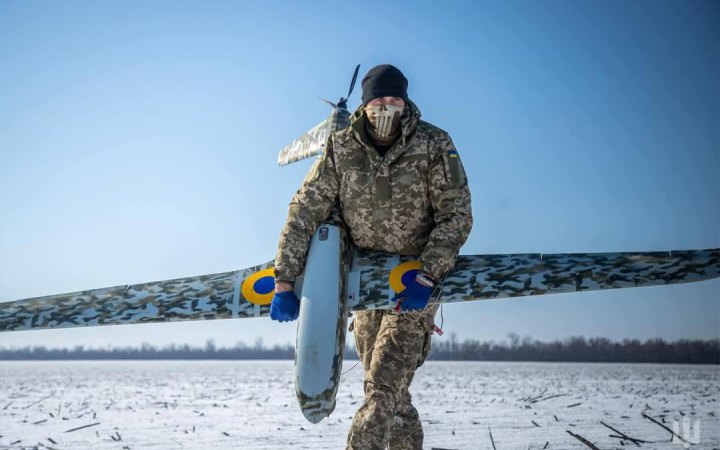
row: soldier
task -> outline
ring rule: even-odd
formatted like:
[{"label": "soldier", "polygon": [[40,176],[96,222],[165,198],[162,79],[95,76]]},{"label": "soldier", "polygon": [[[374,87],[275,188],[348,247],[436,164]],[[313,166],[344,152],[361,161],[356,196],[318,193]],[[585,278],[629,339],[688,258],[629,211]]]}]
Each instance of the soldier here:
[{"label": "soldier", "polygon": [[340,211],[354,245],[372,250],[419,257],[422,266],[411,283],[393,299],[400,304],[400,310],[374,310],[355,312],[354,326],[356,347],[365,371],[365,401],[354,417],[347,440],[347,449],[422,449],[423,433],[417,410],[413,407],[408,389],[416,369],[423,363],[429,352],[437,304],[427,305],[435,286],[454,265],[460,248],[465,241],[472,227],[471,198],[464,170],[457,152],[447,132],[420,119],[420,111],[407,95],[408,82],[400,70],[391,65],[379,65],[370,70],[362,81],[362,105],[352,114],[350,127],[333,133],[328,140],[325,152],[315,164],[290,203],[287,221],[281,233],[275,264],[275,293],[271,306],[271,319],[281,321],[296,320],[300,303],[293,291],[293,281],[304,269],[309,243],[317,226],[329,216],[335,207]]}]

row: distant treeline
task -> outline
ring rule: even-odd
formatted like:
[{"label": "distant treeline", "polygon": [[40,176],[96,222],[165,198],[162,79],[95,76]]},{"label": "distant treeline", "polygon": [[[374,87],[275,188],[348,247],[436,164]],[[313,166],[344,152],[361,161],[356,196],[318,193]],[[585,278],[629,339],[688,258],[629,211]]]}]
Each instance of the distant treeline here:
[{"label": "distant treeline", "polygon": [[615,341],[602,337],[587,338],[580,336],[574,336],[561,341],[542,342],[527,336],[521,339],[516,333],[508,333],[509,342],[494,343],[475,340],[465,340],[459,343],[452,333],[448,339],[433,339],[430,359],[443,360],[533,361],[562,362],[615,362],[709,364],[720,364],[720,339],[702,340],[691,340],[683,339],[671,342],[658,338],[642,341],[635,339],[625,339],[621,341]]},{"label": "distant treeline", "polygon": [[[661,339],[612,341],[606,338],[587,338],[579,336],[544,343],[527,336],[521,339],[516,333],[509,333],[508,340],[502,342],[470,340],[458,341],[455,334],[445,337],[434,337],[430,360],[509,361],[583,362],[629,362],[703,364],[720,364],[720,339],[706,340],[681,340],[670,342]],[[43,347],[29,347],[17,349],[0,349],[0,360],[190,360],[211,359],[228,360],[251,359],[294,359],[294,347],[290,345],[265,347],[261,338],[251,347],[239,341],[234,347],[217,347],[213,340],[208,340],[204,347],[195,347],[187,345],[175,345],[159,348],[147,344],[137,347],[97,349],[79,346],[74,348],[50,349]],[[345,359],[356,359],[357,355],[353,347],[345,347]]]}]

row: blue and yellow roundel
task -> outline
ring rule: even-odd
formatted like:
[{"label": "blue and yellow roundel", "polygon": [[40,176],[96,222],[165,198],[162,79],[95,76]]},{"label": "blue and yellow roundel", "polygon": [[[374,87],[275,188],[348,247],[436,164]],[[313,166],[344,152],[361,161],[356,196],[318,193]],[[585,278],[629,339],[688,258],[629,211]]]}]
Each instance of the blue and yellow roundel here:
[{"label": "blue and yellow roundel", "polygon": [[241,287],[241,291],[244,298],[251,303],[259,305],[266,305],[270,304],[274,294],[274,285],[275,281],[274,276],[274,268],[269,268],[257,272],[246,278],[243,282]]},{"label": "blue and yellow roundel", "polygon": [[391,289],[395,292],[398,293],[404,290],[415,277],[421,266],[421,262],[418,260],[411,260],[400,264],[391,270],[389,280]]}]

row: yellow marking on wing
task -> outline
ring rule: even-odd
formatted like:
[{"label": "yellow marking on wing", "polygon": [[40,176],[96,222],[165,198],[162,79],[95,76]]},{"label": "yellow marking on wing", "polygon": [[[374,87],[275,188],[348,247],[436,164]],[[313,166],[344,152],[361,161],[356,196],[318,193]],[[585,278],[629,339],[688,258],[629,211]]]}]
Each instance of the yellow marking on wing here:
[{"label": "yellow marking on wing", "polygon": [[395,292],[398,293],[404,290],[406,287],[402,282],[402,277],[407,271],[412,270],[420,270],[422,265],[419,260],[411,260],[400,264],[391,270],[389,280],[391,289]]},{"label": "yellow marking on wing", "polygon": [[259,305],[269,305],[274,295],[274,289],[267,293],[263,294],[255,291],[254,286],[257,281],[265,277],[274,277],[274,268],[269,268],[257,272],[251,275],[244,280],[241,287],[241,291],[244,298],[251,303]]}]

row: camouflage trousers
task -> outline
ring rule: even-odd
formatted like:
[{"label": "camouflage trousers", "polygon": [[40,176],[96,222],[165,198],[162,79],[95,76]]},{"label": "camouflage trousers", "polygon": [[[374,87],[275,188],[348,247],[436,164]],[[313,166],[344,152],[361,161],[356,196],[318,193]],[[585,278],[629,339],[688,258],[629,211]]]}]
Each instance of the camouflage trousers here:
[{"label": "camouflage trousers", "polygon": [[430,350],[431,334],[438,305],[433,305],[420,312],[399,313],[391,310],[378,310],[360,311],[355,313],[354,328],[356,348],[365,372],[364,382],[365,400],[354,416],[347,440],[347,450],[422,450],[423,432],[417,411],[411,402],[411,394],[408,390],[416,370],[425,360]]}]

